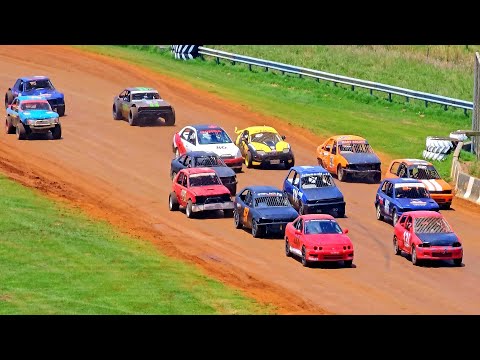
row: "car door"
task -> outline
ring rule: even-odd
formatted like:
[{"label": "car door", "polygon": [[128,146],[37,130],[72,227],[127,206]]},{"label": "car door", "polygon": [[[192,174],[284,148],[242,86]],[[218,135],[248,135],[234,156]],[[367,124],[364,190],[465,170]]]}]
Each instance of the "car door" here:
[{"label": "car door", "polygon": [[123,108],[122,110],[124,100],[123,99],[126,95],[127,90],[123,90],[115,99],[115,105],[118,110],[119,108],[123,116]]},{"label": "car door", "polygon": [[409,253],[411,250],[411,241],[413,229],[413,224],[411,215],[402,215],[402,216],[395,227],[395,235],[396,235],[399,248],[404,251]]},{"label": "car door", "polygon": [[171,174],[176,173],[178,173],[181,169],[185,168],[183,164],[183,163],[185,159],[186,155],[181,155],[181,156],[172,160],[171,165]]},{"label": "car door", "polygon": [[385,208],[386,190],[387,186],[389,183],[390,182],[386,180],[382,182],[382,183],[379,187],[378,191],[377,192],[377,202],[380,207],[380,212],[383,216],[385,213]]},{"label": "car door", "polygon": [[121,102],[122,106],[121,107],[122,115],[123,117],[128,119],[130,107],[131,97],[131,92],[127,90],[125,90],[125,93],[123,97]]},{"label": "car door", "polygon": [[320,155],[321,162],[320,165],[330,172],[333,172],[335,167],[333,161],[332,149],[334,141],[332,140],[327,141]]},{"label": "car door", "polygon": [[[301,237],[303,233],[303,227],[304,223],[303,218],[300,218],[297,222],[295,226],[295,232],[294,234],[292,243],[294,248],[300,250],[301,250],[302,245],[303,245]],[[297,233],[298,229],[300,232],[300,234]]]},{"label": "car door", "polygon": [[392,202],[394,194],[393,192],[394,188],[393,184],[389,181],[385,181],[385,185],[383,195],[383,214],[389,217],[393,216],[392,215],[392,212],[395,207],[393,203]]},{"label": "car door", "polygon": [[180,206],[185,207],[187,202],[187,177],[185,173],[181,172],[177,178],[177,183],[175,188],[178,201],[180,205]]},{"label": "car door", "polygon": [[250,228],[251,228],[252,224],[252,219],[253,195],[251,191],[247,189],[246,192],[245,196],[244,205],[242,216],[242,221],[245,227]]},{"label": "car door", "polygon": [[245,158],[247,155],[249,148],[248,149],[249,136],[249,132],[248,130],[244,130],[240,136],[240,138],[238,146],[240,150],[243,157]]},{"label": "car door", "polygon": [[297,172],[293,169],[291,169],[284,181],[284,192],[286,193],[289,200],[292,205],[296,208],[298,208],[298,203],[294,200],[298,198],[298,190],[299,176]]},{"label": "car door", "polygon": [[11,105],[11,111],[9,112],[12,125],[15,126],[17,126],[18,122],[20,121],[19,116],[19,102],[18,98],[15,98]]}]

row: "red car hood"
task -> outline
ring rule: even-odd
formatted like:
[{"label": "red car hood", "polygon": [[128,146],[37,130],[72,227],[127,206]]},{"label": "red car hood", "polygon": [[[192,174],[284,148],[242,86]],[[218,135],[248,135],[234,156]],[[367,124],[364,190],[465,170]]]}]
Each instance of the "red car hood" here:
[{"label": "red car hood", "polygon": [[332,247],[339,246],[343,247],[348,245],[353,246],[352,242],[348,236],[344,234],[314,234],[310,235],[304,235],[303,239],[305,243],[309,245],[313,245],[325,247],[332,246]]},{"label": "red car hood", "polygon": [[208,185],[210,186],[205,186],[191,187],[190,189],[196,197],[197,196],[209,196],[222,195],[226,194],[230,195],[230,191],[223,185]]}]

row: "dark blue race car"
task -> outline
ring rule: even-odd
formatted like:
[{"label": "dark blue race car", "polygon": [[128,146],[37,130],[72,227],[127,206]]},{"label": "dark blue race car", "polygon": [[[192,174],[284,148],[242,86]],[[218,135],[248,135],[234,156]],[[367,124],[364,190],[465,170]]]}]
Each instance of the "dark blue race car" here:
[{"label": "dark blue race car", "polygon": [[422,210],[439,211],[439,206],[436,201],[431,198],[429,192],[426,188],[425,184],[419,180],[404,178],[388,178],[383,180],[378,188],[374,204],[376,208],[376,216],[379,221],[385,218],[390,219],[394,226],[403,213],[409,211],[418,211]]},{"label": "dark blue race car", "polygon": [[291,205],[285,193],[276,187],[268,186],[249,186],[242,189],[235,198],[234,203],[234,222],[237,229],[244,227],[251,229],[253,237],[257,238],[271,233],[284,236],[286,223],[294,221],[298,216],[298,213]]},{"label": "dark blue race car", "polygon": [[328,213],[333,216],[341,217],[345,217],[345,201],[342,193],[335,184],[332,175],[321,166],[294,166],[289,172],[284,181],[283,188],[294,208],[301,214]]},{"label": "dark blue race car", "polygon": [[175,158],[171,162],[171,168],[170,172],[172,180],[180,170],[185,168],[206,167],[212,167],[222,182],[229,190],[232,196],[236,194],[237,186],[237,178],[234,170],[226,165],[225,163],[216,153],[208,151],[190,151],[185,154]]},{"label": "dark blue race car", "polygon": [[12,103],[15,98],[22,95],[29,96],[40,96],[46,99],[50,105],[53,111],[57,112],[59,116],[64,116],[65,112],[65,103],[64,94],[56,90],[49,78],[45,76],[32,76],[28,77],[24,77],[17,79],[14,85],[8,89],[5,95],[5,109]]}]

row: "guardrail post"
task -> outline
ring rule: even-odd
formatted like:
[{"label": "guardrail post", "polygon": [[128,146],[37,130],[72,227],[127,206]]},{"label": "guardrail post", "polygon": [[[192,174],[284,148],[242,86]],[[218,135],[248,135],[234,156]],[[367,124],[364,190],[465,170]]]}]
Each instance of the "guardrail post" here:
[{"label": "guardrail post", "polygon": [[216,57],[216,63],[217,65],[220,64],[220,58],[218,57]]},{"label": "guardrail post", "polygon": [[236,61],[234,59],[231,63],[232,65],[236,65]]},{"label": "guardrail post", "polygon": [[299,74],[299,78],[302,78],[302,74]]},{"label": "guardrail post", "polygon": [[468,114],[467,115],[467,110],[468,109],[464,108],[464,115],[467,116]]},{"label": "guardrail post", "polygon": [[370,95],[374,96],[373,95],[373,89],[370,89]]},{"label": "guardrail post", "polygon": [[334,86],[337,86],[337,82],[333,82]]},{"label": "guardrail post", "polygon": [[281,71],[281,74],[284,75],[285,73],[285,71]]},{"label": "guardrail post", "polygon": [[320,79],[318,78],[315,79],[317,80],[315,81],[320,82]]},{"label": "guardrail post", "polygon": [[354,91],[354,85],[351,85],[351,90]]},{"label": "guardrail post", "polygon": [[409,100],[409,97],[406,97],[406,101],[408,104]]},{"label": "guardrail post", "polygon": [[425,107],[428,107],[428,101],[425,100]]},{"label": "guardrail post", "polygon": [[248,64],[249,70],[252,71],[252,65],[250,64]]},{"label": "guardrail post", "polygon": [[390,93],[388,93],[388,98],[391,103],[392,101],[392,94]]},{"label": "guardrail post", "polygon": [[268,72],[268,67],[265,67],[265,72]]},{"label": "guardrail post", "polygon": [[447,105],[444,105],[444,110],[447,111]]}]

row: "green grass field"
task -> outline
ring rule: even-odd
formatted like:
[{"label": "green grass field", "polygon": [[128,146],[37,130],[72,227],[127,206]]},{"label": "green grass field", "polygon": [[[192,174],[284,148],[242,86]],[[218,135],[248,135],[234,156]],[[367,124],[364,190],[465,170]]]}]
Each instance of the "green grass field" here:
[{"label": "green grass field", "polygon": [[216,281],[203,275],[194,267],[161,255],[151,243],[123,235],[106,223],[92,220],[80,212],[58,204],[41,196],[34,190],[22,186],[0,175],[0,314],[268,314],[274,312],[274,308],[263,306]]},{"label": "green grass field", "polygon": [[[308,79],[282,75],[276,72],[266,72],[259,67],[250,72],[245,65],[233,65],[223,60],[219,66],[210,57],[205,61],[198,59],[187,61],[174,60],[169,50],[159,50],[151,46],[79,46],[86,50],[125,60],[189,82],[194,86],[244,105],[251,110],[279,118],[311,130],[324,138],[334,134],[350,133],[366,137],[372,145],[374,149],[391,157],[406,157],[413,158],[422,157],[426,136],[448,136],[451,131],[471,128],[471,118],[458,109],[450,109],[446,111],[440,106],[431,104],[426,109],[423,102],[411,101],[405,104],[403,98],[393,97],[393,102],[386,101],[386,94],[370,95],[367,91],[359,90],[352,91],[348,88]],[[449,160],[443,163],[437,163],[443,177],[448,179],[450,171]],[[399,64],[395,71],[405,69],[407,64]]]}]

